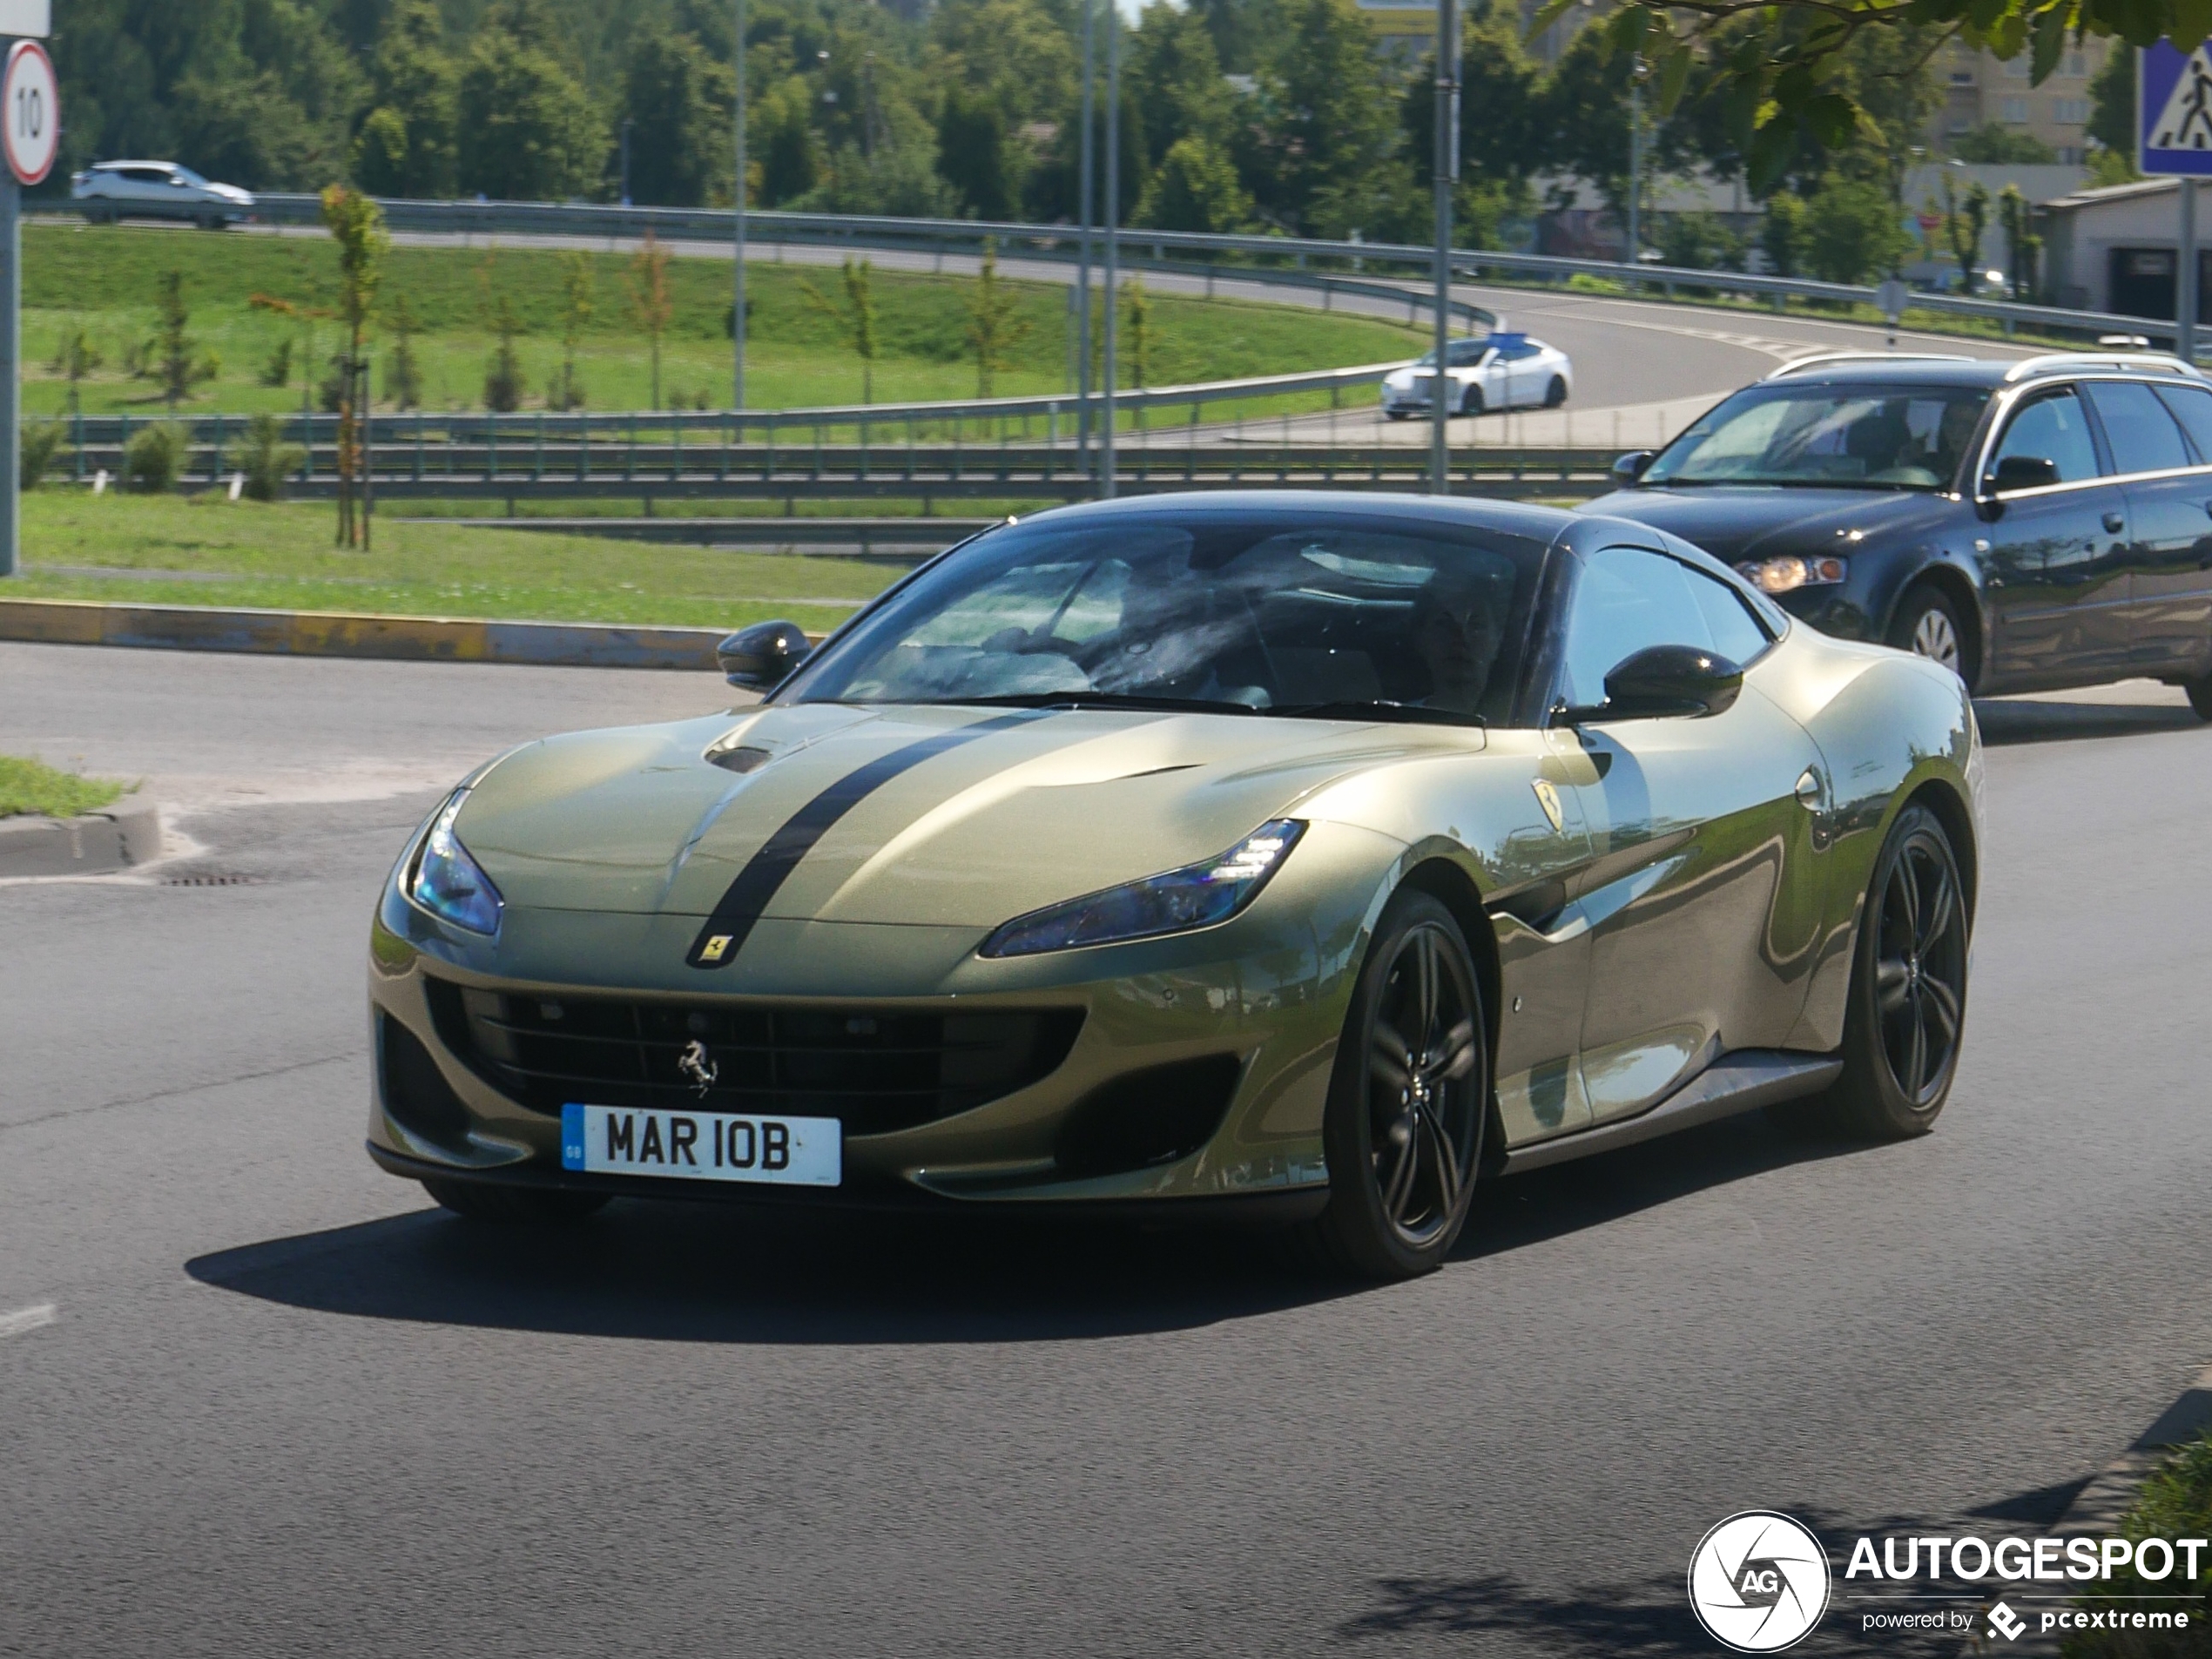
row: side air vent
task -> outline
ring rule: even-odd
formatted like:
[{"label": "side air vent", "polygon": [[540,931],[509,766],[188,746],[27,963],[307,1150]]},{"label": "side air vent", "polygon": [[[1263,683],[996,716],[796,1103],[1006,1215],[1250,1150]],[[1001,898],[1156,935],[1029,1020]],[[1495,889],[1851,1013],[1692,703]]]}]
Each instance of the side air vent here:
[{"label": "side air vent", "polygon": [[1235,1055],[1223,1055],[1131,1073],[1095,1089],[1074,1108],[1062,1127],[1055,1148],[1055,1161],[1064,1175],[1081,1177],[1116,1174],[1177,1161],[1203,1148],[1220,1129],[1241,1074],[1243,1062]]},{"label": "side air vent", "polygon": [[465,1106],[448,1084],[422,1042],[396,1020],[379,1009],[376,1017],[379,1032],[379,1080],[383,1106],[388,1115],[408,1131],[435,1144],[457,1149],[466,1145],[469,1118]]}]

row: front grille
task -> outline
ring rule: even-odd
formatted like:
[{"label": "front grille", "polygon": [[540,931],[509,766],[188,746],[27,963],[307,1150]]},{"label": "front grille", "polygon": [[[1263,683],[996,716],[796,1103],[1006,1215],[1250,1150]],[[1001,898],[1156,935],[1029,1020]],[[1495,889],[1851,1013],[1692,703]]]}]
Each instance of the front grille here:
[{"label": "front grille", "polygon": [[[571,1103],[837,1117],[853,1135],[911,1128],[972,1109],[1042,1080],[1064,1062],[1084,1019],[1081,1009],[892,1015],[870,1010],[691,1003],[593,996],[549,997],[477,990],[431,978],[425,983],[440,1036],[480,1076],[520,1104],[552,1115]],[[703,1094],[678,1063],[692,1043],[702,1044],[715,1080]]]}]

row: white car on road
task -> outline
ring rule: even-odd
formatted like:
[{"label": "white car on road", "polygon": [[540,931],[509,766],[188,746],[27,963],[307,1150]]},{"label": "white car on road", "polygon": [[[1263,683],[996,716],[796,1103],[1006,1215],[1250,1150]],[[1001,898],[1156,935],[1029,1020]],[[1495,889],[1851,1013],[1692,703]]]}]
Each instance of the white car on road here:
[{"label": "white car on road", "polygon": [[257,202],[252,194],[233,185],[213,182],[176,163],[151,161],[101,162],[73,175],[71,196],[90,222],[108,224],[126,217],[188,220],[212,230],[252,218]]},{"label": "white car on road", "polygon": [[[1488,335],[1451,341],[1443,378],[1449,383],[1445,403],[1449,414],[1478,415],[1492,410],[1528,407],[1557,408],[1566,403],[1573,390],[1573,366],[1564,353],[1525,334],[1495,331]],[[1381,402],[1384,413],[1393,421],[1430,413],[1436,397],[1433,350],[1414,364],[1393,371],[1382,382]]]}]

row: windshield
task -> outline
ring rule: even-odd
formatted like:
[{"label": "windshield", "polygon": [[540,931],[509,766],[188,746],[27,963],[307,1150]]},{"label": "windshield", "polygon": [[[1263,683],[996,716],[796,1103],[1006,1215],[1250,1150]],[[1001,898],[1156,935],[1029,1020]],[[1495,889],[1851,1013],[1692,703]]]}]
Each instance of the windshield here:
[{"label": "windshield", "polygon": [[208,180],[188,167],[179,165],[173,169],[175,178],[183,185],[194,187],[205,187]]},{"label": "windshield", "polygon": [[[1449,347],[1448,367],[1455,368],[1478,367],[1493,347],[1487,338],[1451,341]],[[1436,353],[1433,348],[1417,361],[1416,367],[1433,367],[1436,361]]]},{"label": "windshield", "polygon": [[1177,518],[1157,511],[1011,526],[988,534],[926,572],[805,666],[778,701],[869,703],[1121,699],[1239,713],[1305,712],[1328,718],[1505,717],[1511,706],[1544,541],[1471,527],[1305,513],[1263,516],[1198,510]]},{"label": "windshield", "polygon": [[1702,418],[1662,452],[1642,475],[1644,484],[1755,484],[1938,489],[1952,483],[1990,395],[1986,388],[1791,386],[1785,382],[1742,391]]}]

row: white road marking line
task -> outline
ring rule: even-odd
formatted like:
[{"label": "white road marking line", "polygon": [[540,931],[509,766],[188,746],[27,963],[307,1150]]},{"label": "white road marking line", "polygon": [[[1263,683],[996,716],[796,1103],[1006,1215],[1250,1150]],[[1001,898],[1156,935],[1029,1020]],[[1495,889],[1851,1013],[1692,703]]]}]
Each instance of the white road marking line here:
[{"label": "white road marking line", "polygon": [[17,1336],[54,1322],[58,1318],[56,1305],[45,1303],[0,1315],[0,1339]]}]

